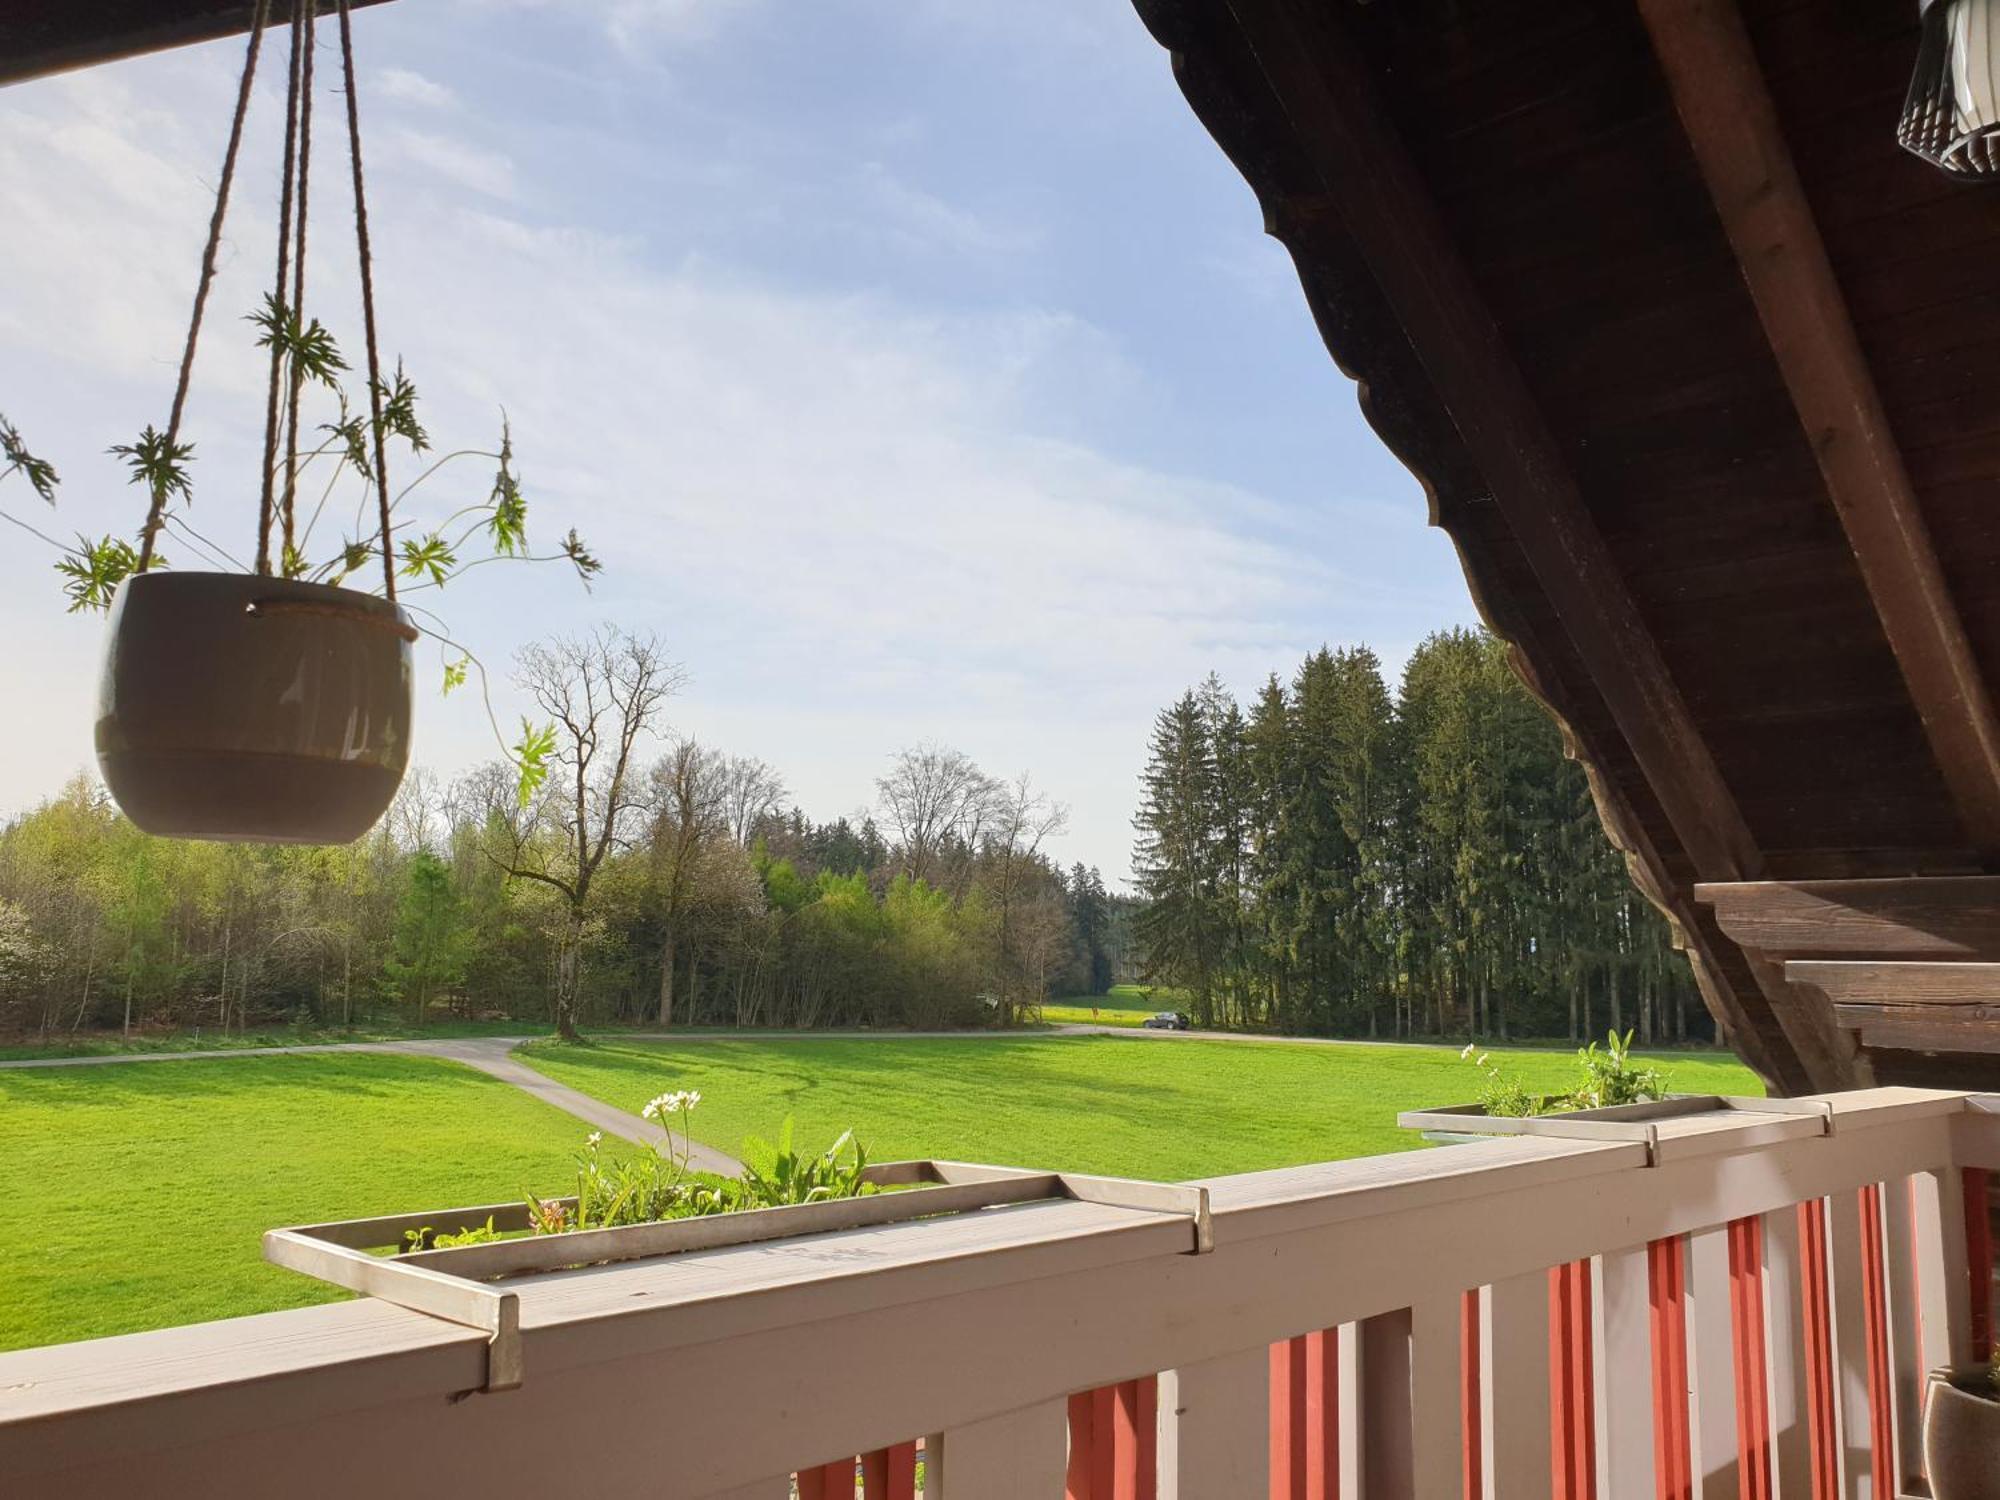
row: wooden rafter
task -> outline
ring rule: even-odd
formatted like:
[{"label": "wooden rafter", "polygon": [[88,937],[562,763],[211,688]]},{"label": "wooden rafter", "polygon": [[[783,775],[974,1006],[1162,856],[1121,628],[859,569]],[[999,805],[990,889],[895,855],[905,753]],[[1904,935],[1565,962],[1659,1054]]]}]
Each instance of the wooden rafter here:
[{"label": "wooden rafter", "polygon": [[1318,45],[1297,1],[1233,0],[1231,6],[1273,92],[1304,138],[1333,158],[1325,189],[1392,307],[1544,589],[1695,864],[1712,879],[1755,879],[1762,856],[1591,517],[1554,437],[1440,220],[1395,130],[1383,116],[1371,81],[1342,46]]},{"label": "wooden rafter", "polygon": [[2000,959],[2000,876],[1697,884],[1695,899],[1713,906],[1721,930],[1747,949],[1779,956],[1808,955],[1970,961]]},{"label": "wooden rafter", "polygon": [[[1442,407],[1447,411],[1560,622],[1698,873],[1707,879],[1752,880],[1763,870],[1761,853],[1580,493],[1575,477],[1367,75],[1320,6],[1297,0],[1229,0],[1229,8],[1272,94],[1302,140],[1312,142],[1327,208],[1337,213],[1406,334]],[[1851,1060],[1821,1007],[1795,1005],[1774,966],[1757,971],[1770,1019],[1788,1039],[1812,1087],[1841,1087],[1854,1082]],[[1740,1009],[1721,1020],[1735,1034],[1756,1028],[1753,1018]]]},{"label": "wooden rafter", "polygon": [[1943,575],[1906,468],[1798,174],[1752,44],[1734,0],[1637,0],[1686,134],[1733,249],[1869,593],[1966,832],[1984,855],[2000,855],[2000,721]]},{"label": "wooden rafter", "polygon": [[1985,962],[1881,960],[1793,960],[1786,962],[1787,979],[1814,986],[1837,1005],[1985,1006],[2000,1005],[2000,963]]},{"label": "wooden rafter", "polygon": [[[14,0],[0,6],[0,85],[198,42],[244,34],[255,8],[246,0]],[[292,0],[271,0],[270,17],[272,24],[290,21]],[[349,0],[354,9],[383,0]],[[322,9],[331,11],[331,0]]]}]

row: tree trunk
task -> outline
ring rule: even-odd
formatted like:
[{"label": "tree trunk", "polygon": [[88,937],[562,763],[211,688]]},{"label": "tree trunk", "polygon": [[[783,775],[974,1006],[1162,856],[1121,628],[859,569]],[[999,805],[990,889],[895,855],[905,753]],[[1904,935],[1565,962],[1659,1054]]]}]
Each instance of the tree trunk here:
[{"label": "tree trunk", "polygon": [[664,939],[660,966],[658,1019],[661,1028],[670,1028],[673,1022],[675,982],[676,939],[673,927],[668,925]]},{"label": "tree trunk", "polygon": [[577,1015],[579,1002],[580,950],[584,924],[584,912],[580,903],[571,906],[565,927],[557,963],[555,994],[555,1023],[558,1036],[565,1041],[578,1040]]}]

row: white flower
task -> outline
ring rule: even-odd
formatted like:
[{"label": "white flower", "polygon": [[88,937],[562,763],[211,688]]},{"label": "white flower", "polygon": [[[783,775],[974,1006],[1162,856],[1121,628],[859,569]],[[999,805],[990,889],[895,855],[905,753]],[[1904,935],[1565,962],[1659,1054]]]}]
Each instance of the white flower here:
[{"label": "white flower", "polygon": [[603,1137],[601,1131],[592,1131],[587,1136],[586,1143],[589,1148],[595,1149],[601,1145]]},{"label": "white flower", "polygon": [[702,1097],[699,1091],[670,1091],[657,1096],[642,1109],[642,1117],[649,1119],[663,1119],[667,1116],[690,1110],[700,1102]]},{"label": "white flower", "polygon": [[1475,1049],[1475,1043],[1469,1041],[1461,1052],[1461,1060],[1465,1060],[1471,1058]]},{"label": "white flower", "polygon": [[1476,1065],[1483,1068],[1487,1066],[1489,1058],[1489,1054],[1481,1053],[1477,1060]]}]

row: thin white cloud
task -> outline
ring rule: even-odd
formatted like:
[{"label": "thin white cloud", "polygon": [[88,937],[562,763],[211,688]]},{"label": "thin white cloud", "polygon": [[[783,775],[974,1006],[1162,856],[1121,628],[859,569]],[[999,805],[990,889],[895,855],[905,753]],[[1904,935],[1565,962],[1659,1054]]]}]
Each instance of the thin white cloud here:
[{"label": "thin white cloud", "polygon": [[513,162],[503,153],[479,146],[463,139],[405,127],[391,132],[391,143],[405,158],[458,186],[493,198],[510,199],[515,196],[515,170]]},{"label": "thin white cloud", "polygon": [[463,0],[468,8],[558,10],[564,14],[592,17],[616,46],[629,52],[656,45],[676,46],[710,42],[737,20],[765,8],[765,0]]},{"label": "thin white cloud", "polygon": [[444,111],[457,108],[459,100],[450,88],[412,69],[391,66],[381,69],[376,78],[376,85],[382,97],[432,110]]}]

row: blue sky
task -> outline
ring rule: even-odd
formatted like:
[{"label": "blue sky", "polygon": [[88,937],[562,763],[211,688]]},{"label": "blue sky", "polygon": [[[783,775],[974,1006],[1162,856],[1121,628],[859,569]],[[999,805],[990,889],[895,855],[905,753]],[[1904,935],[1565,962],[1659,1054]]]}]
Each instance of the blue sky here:
[{"label": "blue sky", "polygon": [[[1004,777],[1026,770],[1073,811],[1056,855],[1126,876],[1135,790],[1152,713],[1212,667],[1243,692],[1322,642],[1369,641],[1394,668],[1427,630],[1473,619],[1449,543],[1426,527],[1419,489],[1368,432],[1247,189],[1194,119],[1126,0],[401,0],[356,15],[384,343],[408,359],[433,434],[448,446],[489,445],[507,408],[539,538],[577,525],[607,564],[594,594],[557,568],[479,570],[437,606],[489,666],[508,723],[507,662],[524,641],[609,620],[656,631],[690,674],[671,728],[775,763],[815,817],[865,809],[889,756],[918,739],[952,743]],[[164,416],[240,53],[229,41],[0,91],[0,167],[13,223],[0,241],[0,406],[65,477],[56,516],[11,481],[0,503],[58,533],[133,529],[140,499],[103,449]],[[240,321],[269,275],[279,74],[267,63],[186,428],[197,444],[195,521],[226,544],[250,537],[263,372]],[[0,740],[1,810],[30,804],[88,761],[98,621],[63,614],[45,550],[16,532],[0,554],[0,620],[18,729]],[[359,352],[341,156],[322,148],[310,308]],[[493,753],[491,735],[471,696],[437,699],[425,660],[417,756],[447,775]],[[488,477],[474,464],[412,496],[413,515],[449,509]],[[339,98],[321,93],[328,141]]]}]

